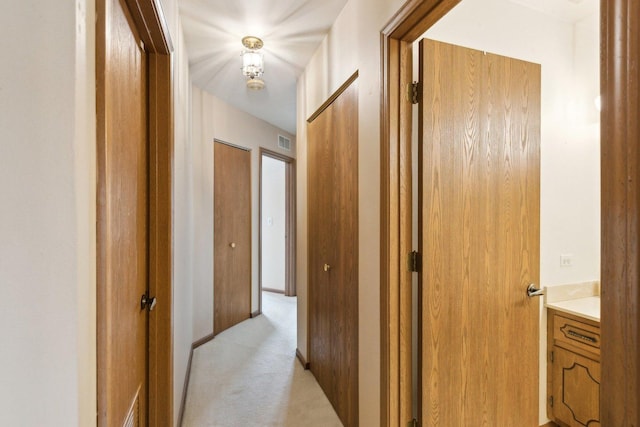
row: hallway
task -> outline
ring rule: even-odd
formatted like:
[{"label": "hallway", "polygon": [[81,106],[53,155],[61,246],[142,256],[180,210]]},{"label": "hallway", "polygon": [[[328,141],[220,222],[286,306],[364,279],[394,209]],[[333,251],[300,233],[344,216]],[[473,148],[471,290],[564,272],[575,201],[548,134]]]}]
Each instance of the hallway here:
[{"label": "hallway", "polygon": [[269,292],[263,292],[263,314],[253,319],[249,319],[219,334],[213,340],[194,351],[190,380],[182,427],[219,426],[231,427],[240,426],[342,426],[338,417],[310,372],[305,371],[295,356],[296,340],[296,299]]}]

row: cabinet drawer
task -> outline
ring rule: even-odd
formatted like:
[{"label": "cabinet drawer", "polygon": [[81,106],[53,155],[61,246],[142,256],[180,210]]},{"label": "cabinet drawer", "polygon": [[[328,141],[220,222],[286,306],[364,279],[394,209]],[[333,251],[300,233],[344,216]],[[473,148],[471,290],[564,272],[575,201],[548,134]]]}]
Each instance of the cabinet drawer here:
[{"label": "cabinet drawer", "polygon": [[564,317],[556,314],[553,321],[554,327],[553,336],[557,343],[566,343],[578,349],[598,355],[600,355],[600,328],[595,326]]}]

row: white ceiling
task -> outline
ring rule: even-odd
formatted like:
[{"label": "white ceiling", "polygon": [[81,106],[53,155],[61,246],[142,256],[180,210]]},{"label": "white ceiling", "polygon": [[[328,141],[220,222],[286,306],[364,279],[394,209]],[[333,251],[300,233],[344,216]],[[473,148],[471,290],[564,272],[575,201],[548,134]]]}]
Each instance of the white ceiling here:
[{"label": "white ceiling", "polygon": [[[178,0],[189,58],[192,79],[194,84],[237,108],[264,120],[292,134],[296,134],[296,80],[344,6],[347,0]],[[240,55],[243,48],[241,38],[247,35],[258,36],[264,40],[265,88],[259,92],[247,89],[240,69],[242,59]],[[599,0],[509,0],[515,3],[568,22],[577,22],[598,8]]]},{"label": "white ceiling", "polygon": [[[239,109],[247,112],[293,134],[296,134],[296,80],[344,6],[347,0],[178,0],[188,53],[192,80],[194,84]],[[248,35],[260,37],[264,42],[264,54],[265,72],[263,78],[266,87],[260,91],[246,90],[245,79],[240,70],[242,61],[240,54],[243,48],[241,39]]]},{"label": "white ceiling", "polygon": [[598,10],[599,4],[599,0],[509,0],[512,2],[546,14],[567,22],[574,23],[580,20]]}]

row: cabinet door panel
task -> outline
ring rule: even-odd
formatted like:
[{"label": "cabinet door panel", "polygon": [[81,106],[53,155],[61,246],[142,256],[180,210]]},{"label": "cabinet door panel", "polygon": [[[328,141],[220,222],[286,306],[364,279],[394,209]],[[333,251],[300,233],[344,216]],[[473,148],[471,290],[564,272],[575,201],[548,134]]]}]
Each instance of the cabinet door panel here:
[{"label": "cabinet door panel", "polygon": [[556,346],[554,350],[553,375],[553,392],[554,400],[553,411],[556,418],[571,427],[591,427],[600,426],[599,405],[600,367],[599,363]]}]

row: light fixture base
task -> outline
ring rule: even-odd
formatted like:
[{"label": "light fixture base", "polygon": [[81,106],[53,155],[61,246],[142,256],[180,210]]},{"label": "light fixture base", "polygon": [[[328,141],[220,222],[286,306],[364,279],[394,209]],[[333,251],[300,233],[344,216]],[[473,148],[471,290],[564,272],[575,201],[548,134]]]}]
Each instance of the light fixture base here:
[{"label": "light fixture base", "polygon": [[253,50],[257,50],[261,49],[264,45],[262,40],[260,38],[253,36],[245,36],[242,40],[242,44],[248,49]]},{"label": "light fixture base", "polygon": [[251,79],[248,79],[246,83],[247,88],[251,90],[257,90],[255,91],[262,90],[265,86],[265,84],[263,80],[259,78],[255,78]]}]

